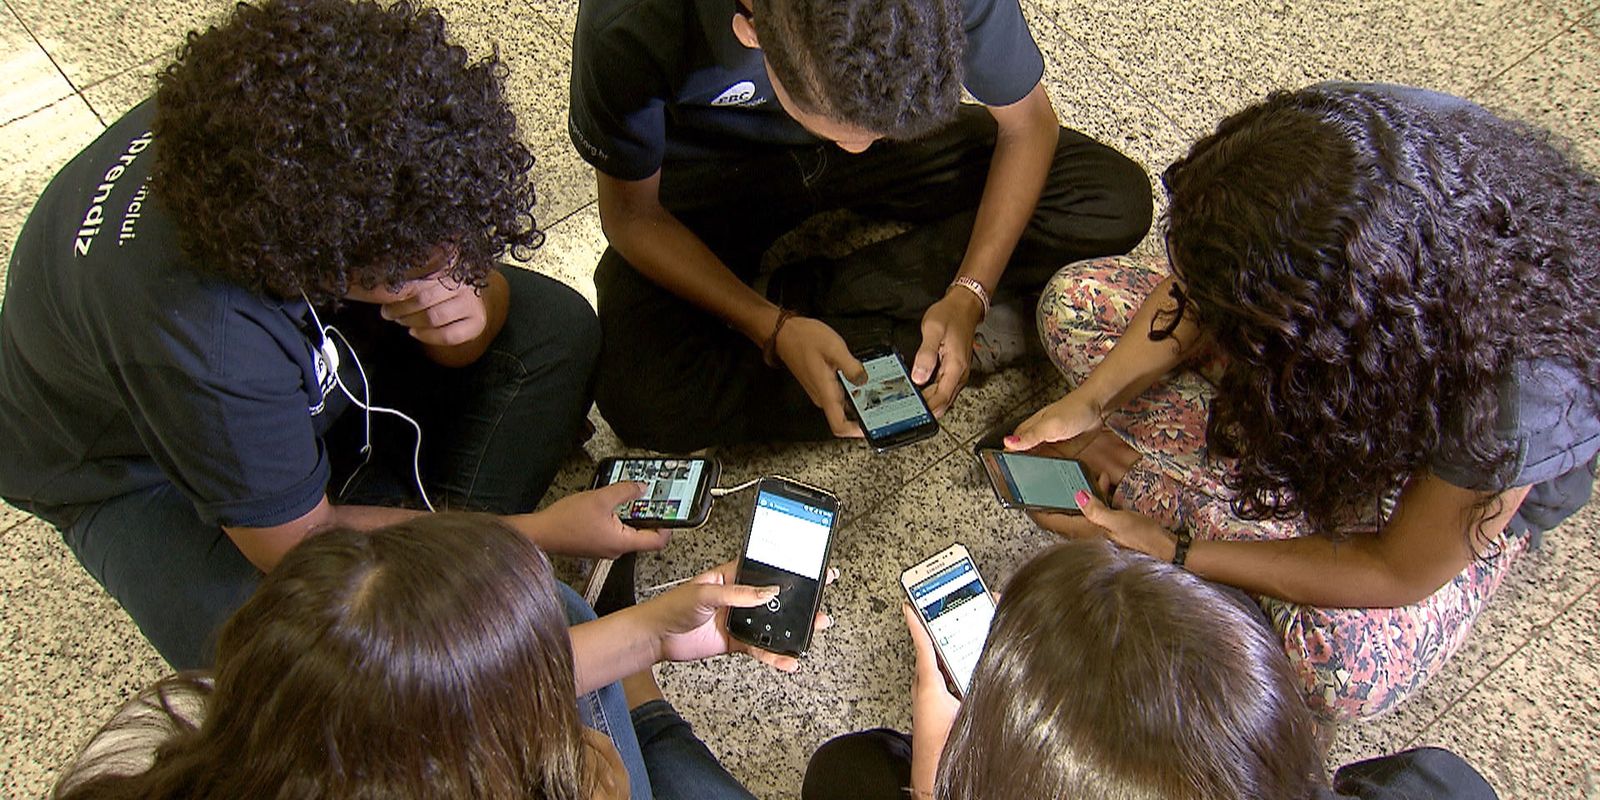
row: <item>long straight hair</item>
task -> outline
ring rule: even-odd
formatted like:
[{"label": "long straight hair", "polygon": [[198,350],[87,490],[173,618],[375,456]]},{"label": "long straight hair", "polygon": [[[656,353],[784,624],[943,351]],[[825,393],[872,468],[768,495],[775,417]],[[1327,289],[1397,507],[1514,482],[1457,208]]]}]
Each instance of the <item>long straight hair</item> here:
[{"label": "long straight hair", "polygon": [[1184,570],[1101,541],[1064,543],[1030,560],[1006,587],[971,687],[944,748],[934,794],[941,800],[1073,798],[1077,800],[1304,800],[1324,783],[1313,718],[1299,695],[1282,647],[1250,610]]},{"label": "long straight hair", "polygon": [[[198,674],[177,675],[135,700],[156,712],[125,724],[170,730],[148,769],[121,775],[140,756],[137,741],[81,762],[57,787],[57,798],[542,798],[574,800],[585,796],[586,761],[576,711],[574,675],[566,622],[548,561],[534,545],[490,516],[440,513],[368,533],[340,530],[320,533],[293,549],[221,631],[213,688]],[[196,724],[175,708],[171,698],[184,692],[203,696],[203,720]],[[102,735],[138,740],[115,719]]]}]

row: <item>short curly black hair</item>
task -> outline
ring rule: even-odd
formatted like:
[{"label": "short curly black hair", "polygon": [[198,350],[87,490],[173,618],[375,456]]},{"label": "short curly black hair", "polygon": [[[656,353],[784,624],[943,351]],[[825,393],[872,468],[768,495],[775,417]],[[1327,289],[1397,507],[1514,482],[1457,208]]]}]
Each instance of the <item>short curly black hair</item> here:
[{"label": "short curly black hair", "polygon": [[508,252],[524,261],[543,240],[534,220],[533,156],[517,137],[517,122],[503,94],[506,69],[495,55],[475,61],[449,39],[440,12],[402,1],[389,6],[365,0],[266,0],[239,4],[222,24],[189,35],[174,61],[158,77],[152,194],[179,219],[181,247],[197,265],[260,293],[285,298],[304,294],[317,303],[338,298],[352,286],[398,285],[440,244],[455,243],[461,252],[451,278],[481,284],[495,260]]},{"label": "short curly black hair", "polygon": [[1247,517],[1305,518],[1328,534],[1367,518],[1441,453],[1495,477],[1479,490],[1507,489],[1515,453],[1495,432],[1502,383],[1518,362],[1546,359],[1570,366],[1586,383],[1571,390],[1600,394],[1600,183],[1542,132],[1465,105],[1407,102],[1386,90],[1330,85],[1272,96],[1228,118],[1167,170],[1169,254],[1196,322],[1229,361],[1208,419],[1208,440],[1217,454],[1239,458],[1229,484],[1237,490],[1236,511]]},{"label": "short curly black hair", "polygon": [[766,59],[791,99],[806,111],[893,139],[912,139],[950,123],[960,101],[966,37],[959,0],[759,0],[752,17]]}]

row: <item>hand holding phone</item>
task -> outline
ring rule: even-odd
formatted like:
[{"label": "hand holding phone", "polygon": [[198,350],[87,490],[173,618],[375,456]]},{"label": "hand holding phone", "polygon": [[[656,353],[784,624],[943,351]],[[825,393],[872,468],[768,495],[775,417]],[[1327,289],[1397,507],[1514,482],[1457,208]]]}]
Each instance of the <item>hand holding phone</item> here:
[{"label": "hand holding phone", "polygon": [[928,438],[936,434],[939,428],[937,421],[911,377],[902,358],[892,347],[883,346],[856,353],[865,369],[866,379],[860,383],[851,382],[841,371],[839,378],[868,442],[878,453]]},{"label": "hand holding phone", "polygon": [[[777,595],[777,586],[742,586],[735,582],[736,562],[727,562],[703,573],[663,594],[645,602],[639,606],[653,616],[653,628],[661,633],[661,658],[673,661],[691,661],[731,652],[744,652],[757,660],[781,671],[792,672],[799,668],[797,658],[764,650],[734,639],[729,633],[726,624],[727,617],[745,608],[762,607]],[[831,626],[831,619],[820,611],[812,618],[812,632],[824,630]]]},{"label": "hand holding phone", "polygon": [[670,539],[670,531],[641,530],[618,519],[616,508],[639,497],[640,484],[622,483],[568,495],[539,511],[510,517],[514,527],[549,552],[580,557],[613,559],[625,553],[663,549]]},{"label": "hand holding phone", "polygon": [[1099,493],[1085,473],[1080,463],[1070,459],[1045,457],[981,447],[976,454],[1001,505],[1005,507],[1073,514],[1081,513],[1076,498],[1078,491],[1088,492],[1091,497],[1099,497]]},{"label": "hand holding phone", "polygon": [[901,573],[901,582],[917,618],[925,629],[940,663],[958,697],[963,697],[970,688],[973,672],[979,661],[995,611],[995,602],[965,547],[957,543]]},{"label": "hand holding phone", "polygon": [[860,377],[862,368],[842,338],[823,321],[795,315],[783,325],[773,344],[775,352],[806,392],[812,403],[822,410],[834,435],[841,438],[859,438],[862,434],[860,427],[848,419],[845,412],[847,401],[836,377],[840,372],[853,377]]},{"label": "hand holding phone", "polygon": [[720,476],[720,464],[716,460],[701,458],[606,458],[599,463],[592,485],[596,488],[623,482],[636,482],[646,485],[643,494],[617,507],[617,516],[629,525],[648,528],[695,528],[706,521],[713,503],[711,492]]},{"label": "hand holding phone", "polygon": [[834,530],[837,525],[840,503],[836,497],[828,492],[785,478],[771,476],[762,478],[757,487],[754,511],[736,573],[736,583],[754,586],[779,586],[779,593],[764,605],[729,612],[728,631],[734,639],[777,654],[800,657],[808,650],[814,620],[820,609]]}]

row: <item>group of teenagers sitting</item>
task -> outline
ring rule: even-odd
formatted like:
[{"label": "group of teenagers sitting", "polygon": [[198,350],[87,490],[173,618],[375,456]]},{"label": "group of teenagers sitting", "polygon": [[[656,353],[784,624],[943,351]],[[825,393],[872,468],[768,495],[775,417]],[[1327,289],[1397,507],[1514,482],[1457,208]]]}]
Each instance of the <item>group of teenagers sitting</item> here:
[{"label": "group of teenagers sitting", "polygon": [[[786,671],[798,662],[730,638],[726,609],[766,604],[773,588],[734,585],[732,563],[600,617],[553,575],[546,553],[605,559],[670,546],[667,532],[630,528],[616,513],[643,490],[627,481],[540,504],[558,468],[589,437],[592,404],[628,446],[676,454],[740,442],[861,436],[841,384],[864,373],[856,352],[893,345],[938,417],[973,377],[1047,355],[1072,388],[1003,435],[1004,448],[1079,459],[1102,492],[1075,515],[1039,513],[1033,519],[1066,537],[1006,580],[970,693],[951,695],[924,627],[906,612],[916,662],[910,735],[878,728],[824,743],[800,783],[803,798],[1493,798],[1475,770],[1448,752],[1422,748],[1325,773],[1323,726],[1387,712],[1442,668],[1518,558],[1590,499],[1600,440],[1600,183],[1548,134],[1448,95],[1398,85],[1331,83],[1276,93],[1229,116],[1161,174],[1163,258],[1125,256],[1152,231],[1151,183],[1142,166],[1059,121],[1041,81],[1045,61],[1015,0],[581,0],[573,43],[569,137],[594,170],[607,248],[595,270],[597,309],[564,284],[499,260],[527,260],[545,237],[534,221],[534,163],[505,95],[509,70],[454,43],[439,12],[401,0],[259,0],[185,40],[154,91],[59,172],[34,208],[11,255],[0,329],[0,497],[58,527],[70,550],[179,673],[135,697],[93,739],[55,787],[57,797],[748,797],[655,686],[651,665],[740,651]],[[844,210],[892,231],[848,252],[782,256],[776,241],[818,214]]]}]

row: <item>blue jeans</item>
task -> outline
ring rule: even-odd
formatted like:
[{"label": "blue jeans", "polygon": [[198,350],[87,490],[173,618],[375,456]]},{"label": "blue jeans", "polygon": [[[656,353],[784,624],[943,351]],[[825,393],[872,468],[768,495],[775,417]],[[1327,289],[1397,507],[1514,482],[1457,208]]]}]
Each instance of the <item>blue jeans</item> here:
[{"label": "blue jeans", "polygon": [[[610,737],[629,773],[631,797],[635,800],[650,800],[655,797],[665,800],[754,800],[753,796],[728,773],[709,750],[693,733],[692,729],[665,700],[650,701],[629,712],[621,683],[614,683],[578,698],[580,722]],[[574,590],[562,583],[559,588],[570,626],[595,619],[594,613]]]},{"label": "blue jeans", "polygon": [[[509,513],[533,510],[565,457],[575,448],[590,405],[590,383],[599,348],[599,328],[591,306],[569,287],[536,273],[510,267],[502,269],[510,287],[513,312],[485,355],[469,367],[449,370],[425,361],[399,327],[383,322],[401,340],[361,355],[370,373],[375,401],[402,409],[424,425],[422,470],[435,506]],[[261,576],[218,525],[202,520],[175,484],[167,483],[95,503],[34,511],[61,530],[65,542],[88,572],[116,599],[165,659],[177,670],[207,668],[214,660],[214,632],[253,592]],[[327,492],[336,503],[419,507],[412,475],[413,431],[402,423],[374,417],[375,457],[344,495],[340,460],[359,463],[360,410],[343,414],[325,439],[335,470]]]}]

